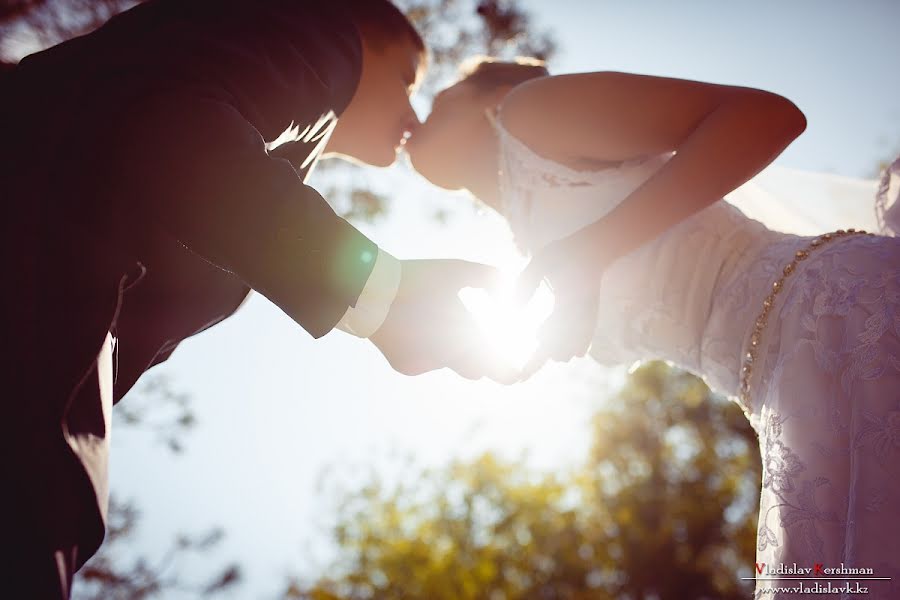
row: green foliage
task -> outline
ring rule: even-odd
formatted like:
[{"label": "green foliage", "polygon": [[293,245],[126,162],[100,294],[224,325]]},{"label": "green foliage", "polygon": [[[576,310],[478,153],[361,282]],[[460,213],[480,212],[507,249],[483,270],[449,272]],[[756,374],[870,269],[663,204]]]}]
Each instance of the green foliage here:
[{"label": "green foliage", "polygon": [[545,31],[538,31],[529,13],[522,8],[519,2],[507,0],[394,0],[404,11],[428,44],[430,56],[430,69],[421,91],[428,95],[455,78],[457,66],[466,58],[478,54],[509,58],[516,56],[528,56],[544,60],[550,60],[556,51],[556,43],[552,35]]},{"label": "green foliage", "polygon": [[343,554],[328,576],[306,587],[293,580],[284,597],[322,600],[334,598],[424,598],[442,600],[544,598],[745,598],[752,589],[738,577],[751,575],[761,466],[755,435],[737,406],[712,394],[700,379],[660,362],[650,362],[633,372],[623,389],[593,419],[593,446],[584,463],[565,473],[551,475],[532,472],[521,462],[505,462],[488,453],[470,462],[455,461],[442,469],[421,471],[406,479],[409,483],[388,489],[373,477],[360,491],[343,493],[333,535]]}]

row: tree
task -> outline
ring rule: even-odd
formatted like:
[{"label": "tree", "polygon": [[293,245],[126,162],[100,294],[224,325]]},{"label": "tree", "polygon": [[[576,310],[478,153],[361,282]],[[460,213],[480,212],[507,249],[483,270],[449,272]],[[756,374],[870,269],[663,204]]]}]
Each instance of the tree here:
[{"label": "tree", "polygon": [[[139,600],[161,596],[170,590],[191,591],[206,597],[228,590],[241,580],[241,571],[237,562],[219,567],[201,583],[187,583],[174,568],[180,557],[189,552],[206,552],[215,547],[224,537],[223,527],[213,527],[203,533],[192,535],[180,534],[175,537],[165,555],[158,561],[151,560],[133,548],[132,538],[140,518],[139,506],[134,500],[122,501],[113,490],[110,497],[106,537],[100,549],[77,573],[72,597],[82,600]],[[196,422],[196,418],[190,406],[190,399],[186,394],[175,392],[168,378],[157,375],[145,379],[137,391],[128,395],[128,402],[119,402],[113,412],[115,431],[143,430],[150,432],[172,453],[179,454],[184,450],[184,439]]]},{"label": "tree", "polygon": [[411,479],[414,484],[387,489],[374,477],[362,489],[337,491],[340,506],[333,536],[342,553],[327,575],[310,584],[292,580],[283,597],[316,600],[371,598],[487,599],[684,598],[747,598],[753,588],[738,578],[752,573],[761,468],[756,436],[737,405],[711,393],[701,379],[660,362],[649,362],[633,372],[624,388],[593,419],[594,444],[585,462],[566,474],[542,475],[530,472],[521,462],[504,462],[488,453],[469,463],[456,461],[442,469],[421,471]]},{"label": "tree", "polygon": [[16,63],[21,57],[23,52],[48,47],[67,39],[86,33],[94,29],[114,15],[138,3],[134,0],[6,0],[0,7],[0,60],[9,63]]}]

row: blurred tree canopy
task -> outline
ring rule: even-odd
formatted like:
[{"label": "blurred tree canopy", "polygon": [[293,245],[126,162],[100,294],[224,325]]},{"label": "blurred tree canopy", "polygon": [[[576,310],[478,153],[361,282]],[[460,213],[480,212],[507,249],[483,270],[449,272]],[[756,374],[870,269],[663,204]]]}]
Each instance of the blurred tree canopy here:
[{"label": "blurred tree canopy", "polygon": [[32,51],[51,46],[62,41],[91,31],[116,14],[138,3],[134,0],[4,0],[0,5],[0,58],[5,62],[17,62],[22,55],[20,44]]},{"label": "blurred tree canopy", "polygon": [[[340,558],[310,583],[296,576],[286,578],[280,596],[285,599],[322,600],[425,598],[438,600],[593,599],[735,599],[748,597],[753,587],[738,578],[752,576],[761,466],[756,436],[737,405],[711,392],[701,379],[658,360],[636,367],[619,392],[604,402],[592,419],[592,444],[583,461],[564,471],[549,474],[530,470],[522,460],[508,462],[488,453],[469,461],[455,460],[444,467],[411,472],[402,484],[387,487],[375,472],[359,488],[326,487],[324,494],[335,509],[332,534]],[[233,589],[242,579],[240,560],[211,568],[199,583],[197,572],[186,578],[177,568],[181,555],[211,550],[225,534],[221,526],[197,535],[177,535],[164,557],[152,561],[129,544],[140,515],[134,502],[120,502],[112,496],[108,537],[100,551],[78,574],[77,598],[164,598],[170,590],[194,592],[195,597],[214,597]],[[150,378],[127,412],[114,412],[117,428],[140,428],[151,433],[173,453],[184,451],[183,439],[196,421],[186,397],[174,392],[166,379]],[[340,469],[326,473],[326,483],[341,476]]]},{"label": "blurred tree canopy", "polygon": [[593,446],[584,463],[564,474],[542,475],[530,472],[521,462],[505,462],[488,453],[471,462],[455,462],[442,469],[419,471],[402,484],[388,490],[375,476],[360,490],[337,489],[338,515],[332,534],[342,553],[330,572],[311,584],[292,580],[283,597],[312,600],[420,598],[466,600],[651,598],[664,599],[733,599],[750,597],[753,586],[739,577],[752,577],[761,467],[756,436],[736,404],[711,393],[702,380],[659,361],[645,363],[631,374],[625,386],[593,419]]}]

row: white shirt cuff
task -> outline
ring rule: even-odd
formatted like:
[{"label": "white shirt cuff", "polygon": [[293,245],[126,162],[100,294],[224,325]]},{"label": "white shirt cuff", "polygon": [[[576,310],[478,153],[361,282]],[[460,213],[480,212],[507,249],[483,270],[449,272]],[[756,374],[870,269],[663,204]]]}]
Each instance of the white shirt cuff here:
[{"label": "white shirt cuff", "polygon": [[362,338],[366,338],[373,334],[384,322],[399,287],[401,276],[401,262],[393,256],[379,248],[376,260],[371,273],[354,307],[349,307],[341,320],[337,323],[336,328]]}]

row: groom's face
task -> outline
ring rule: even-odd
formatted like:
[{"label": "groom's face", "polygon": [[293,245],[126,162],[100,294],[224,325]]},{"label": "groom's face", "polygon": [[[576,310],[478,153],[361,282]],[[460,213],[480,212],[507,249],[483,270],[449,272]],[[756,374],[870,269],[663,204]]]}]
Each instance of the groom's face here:
[{"label": "groom's face", "polygon": [[392,41],[383,46],[375,47],[364,39],[362,72],[356,91],[349,105],[341,115],[325,151],[371,165],[384,167],[392,164],[407,135],[420,123],[410,103],[410,96],[416,85],[421,54],[412,42],[402,39]]}]

